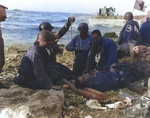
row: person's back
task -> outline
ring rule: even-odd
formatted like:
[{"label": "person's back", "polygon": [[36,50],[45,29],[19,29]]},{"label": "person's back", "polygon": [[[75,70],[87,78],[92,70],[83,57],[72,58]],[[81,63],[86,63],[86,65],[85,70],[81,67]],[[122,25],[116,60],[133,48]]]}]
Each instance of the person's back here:
[{"label": "person's back", "polygon": [[150,46],[150,12],[148,12],[146,19],[146,20],[141,26],[140,31],[139,29],[140,34],[140,38],[137,43],[136,45],[141,45]]},{"label": "person's back", "polygon": [[125,43],[127,43],[130,39],[130,41],[133,40],[137,41],[139,38],[139,26],[138,22],[133,20],[133,14],[130,12],[126,12],[124,16],[125,21],[126,19],[126,24],[125,24],[120,32],[120,33],[118,41],[118,45]]},{"label": "person's back", "polygon": [[[47,73],[46,72],[45,67],[48,61],[48,57],[46,50],[45,50],[38,46],[32,46],[27,52],[24,56],[21,63],[19,70],[18,70],[20,78],[20,81],[24,82],[23,85],[23,86],[33,89],[37,89],[35,88],[41,89],[46,88],[42,85],[40,83],[41,80],[42,82],[45,78],[49,78]],[[53,84],[48,81],[47,81],[44,83],[43,84],[48,87],[45,87],[47,88]],[[22,84],[21,82],[20,85]],[[41,76],[43,77],[40,77]],[[40,79],[37,79],[38,78]]]},{"label": "person's back", "polygon": [[141,40],[140,45],[150,46],[150,21],[147,21],[143,23],[139,31],[140,31],[140,36]]},{"label": "person's back", "polygon": [[120,32],[120,33],[117,43],[117,55],[118,59],[120,59],[124,57],[125,56],[129,56],[130,54],[130,48],[134,46],[140,38],[139,31],[139,26],[138,22],[133,20],[133,14],[130,12],[126,12],[124,16],[125,21],[126,19],[126,24],[125,24]]}]

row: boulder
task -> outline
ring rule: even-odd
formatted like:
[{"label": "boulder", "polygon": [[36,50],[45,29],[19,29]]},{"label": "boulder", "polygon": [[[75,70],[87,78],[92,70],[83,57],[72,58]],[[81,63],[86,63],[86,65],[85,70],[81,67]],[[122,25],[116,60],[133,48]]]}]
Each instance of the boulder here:
[{"label": "boulder", "polygon": [[57,91],[52,89],[50,90],[33,90],[26,88],[19,87],[18,85],[13,85],[8,89],[0,89],[0,118],[61,118],[63,117],[62,114],[64,103],[64,92],[61,90],[57,90]]},{"label": "boulder", "polygon": [[115,32],[107,32],[109,33],[105,33],[103,36],[103,37],[112,38],[118,38],[118,37]]}]

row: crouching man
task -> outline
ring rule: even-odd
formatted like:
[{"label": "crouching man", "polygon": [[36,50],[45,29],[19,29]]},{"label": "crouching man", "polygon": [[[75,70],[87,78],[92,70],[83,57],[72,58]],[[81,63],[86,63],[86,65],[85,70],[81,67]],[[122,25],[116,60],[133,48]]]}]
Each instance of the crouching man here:
[{"label": "crouching man", "polygon": [[18,72],[19,72],[19,74],[18,76],[14,78],[14,83],[20,85],[18,86],[26,87],[32,89],[48,89],[48,90],[52,88],[59,88],[59,86],[54,86],[55,83],[62,77],[60,72],[55,71],[53,72],[49,70],[55,70],[50,66],[49,66],[51,63],[51,61],[50,61],[52,57],[50,56],[53,52],[53,47],[55,47],[55,43],[56,43],[53,37],[52,33],[46,30],[42,30],[38,35],[35,43],[26,53],[23,58]]}]

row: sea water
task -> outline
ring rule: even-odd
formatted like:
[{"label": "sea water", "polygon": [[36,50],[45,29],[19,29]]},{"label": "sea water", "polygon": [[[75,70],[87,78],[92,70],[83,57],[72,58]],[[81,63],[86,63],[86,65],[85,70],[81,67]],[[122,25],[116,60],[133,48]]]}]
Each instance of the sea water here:
[{"label": "sea water", "polygon": [[[98,19],[94,19],[92,14],[87,14],[69,13],[53,12],[30,11],[12,10],[7,10],[7,19],[3,22],[1,22],[1,25],[2,35],[4,39],[5,48],[6,47],[13,45],[25,45],[32,46],[36,39],[39,32],[39,24],[42,22],[47,22],[51,23],[55,30],[59,30],[63,27],[67,20],[70,15],[71,14],[73,14],[75,18],[75,22],[72,25],[67,33],[60,39],[59,44],[64,44],[66,45],[74,36],[79,34],[77,28],[80,23],[85,22],[89,25],[89,33],[90,33],[95,29],[99,29],[101,32],[103,34],[107,32],[116,32],[117,36],[118,35],[121,29],[123,24],[117,25],[116,25],[110,21],[104,21],[104,20],[100,22],[100,20]],[[115,23],[118,24],[119,22]],[[123,22],[121,21],[120,21],[121,23]]]}]

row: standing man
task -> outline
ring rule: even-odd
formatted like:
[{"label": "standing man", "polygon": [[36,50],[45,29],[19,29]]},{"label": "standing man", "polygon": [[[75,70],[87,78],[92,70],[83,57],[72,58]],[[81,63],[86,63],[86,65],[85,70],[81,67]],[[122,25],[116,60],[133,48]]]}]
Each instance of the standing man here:
[{"label": "standing man", "polygon": [[120,60],[124,55],[125,55],[129,54],[130,50],[129,44],[128,43],[130,42],[134,44],[135,44],[138,39],[139,41],[139,26],[138,22],[133,20],[133,14],[130,12],[126,12],[124,16],[124,18],[126,21],[126,22],[121,31],[120,34],[118,41],[117,50],[117,55]]},{"label": "standing man", "polygon": [[80,34],[76,36],[70,41],[66,47],[66,50],[69,51],[75,51],[75,58],[73,68],[73,74],[76,75],[81,75],[84,70],[85,70],[86,66],[87,57],[90,50],[90,48],[92,44],[93,40],[92,41],[92,37],[89,33],[88,35],[88,31],[89,29],[88,24],[83,22],[84,23],[80,23],[77,29],[80,33]]},{"label": "standing man", "polygon": [[[2,37],[1,26],[0,27],[0,73],[2,69],[2,67],[3,67],[5,63],[4,56],[4,42]],[[6,17],[6,10],[8,8],[2,5],[0,5],[0,22],[5,21]]]},{"label": "standing man", "polygon": [[[100,70],[101,68],[105,66],[109,66],[114,63],[118,61],[116,51],[116,47],[114,41],[112,39],[106,38],[101,36],[101,32],[98,30],[93,30],[92,35],[92,37],[94,41],[91,48],[87,61],[86,69],[87,71],[96,69]],[[95,59],[96,55],[97,57],[100,56],[100,58],[96,63]]]}]

